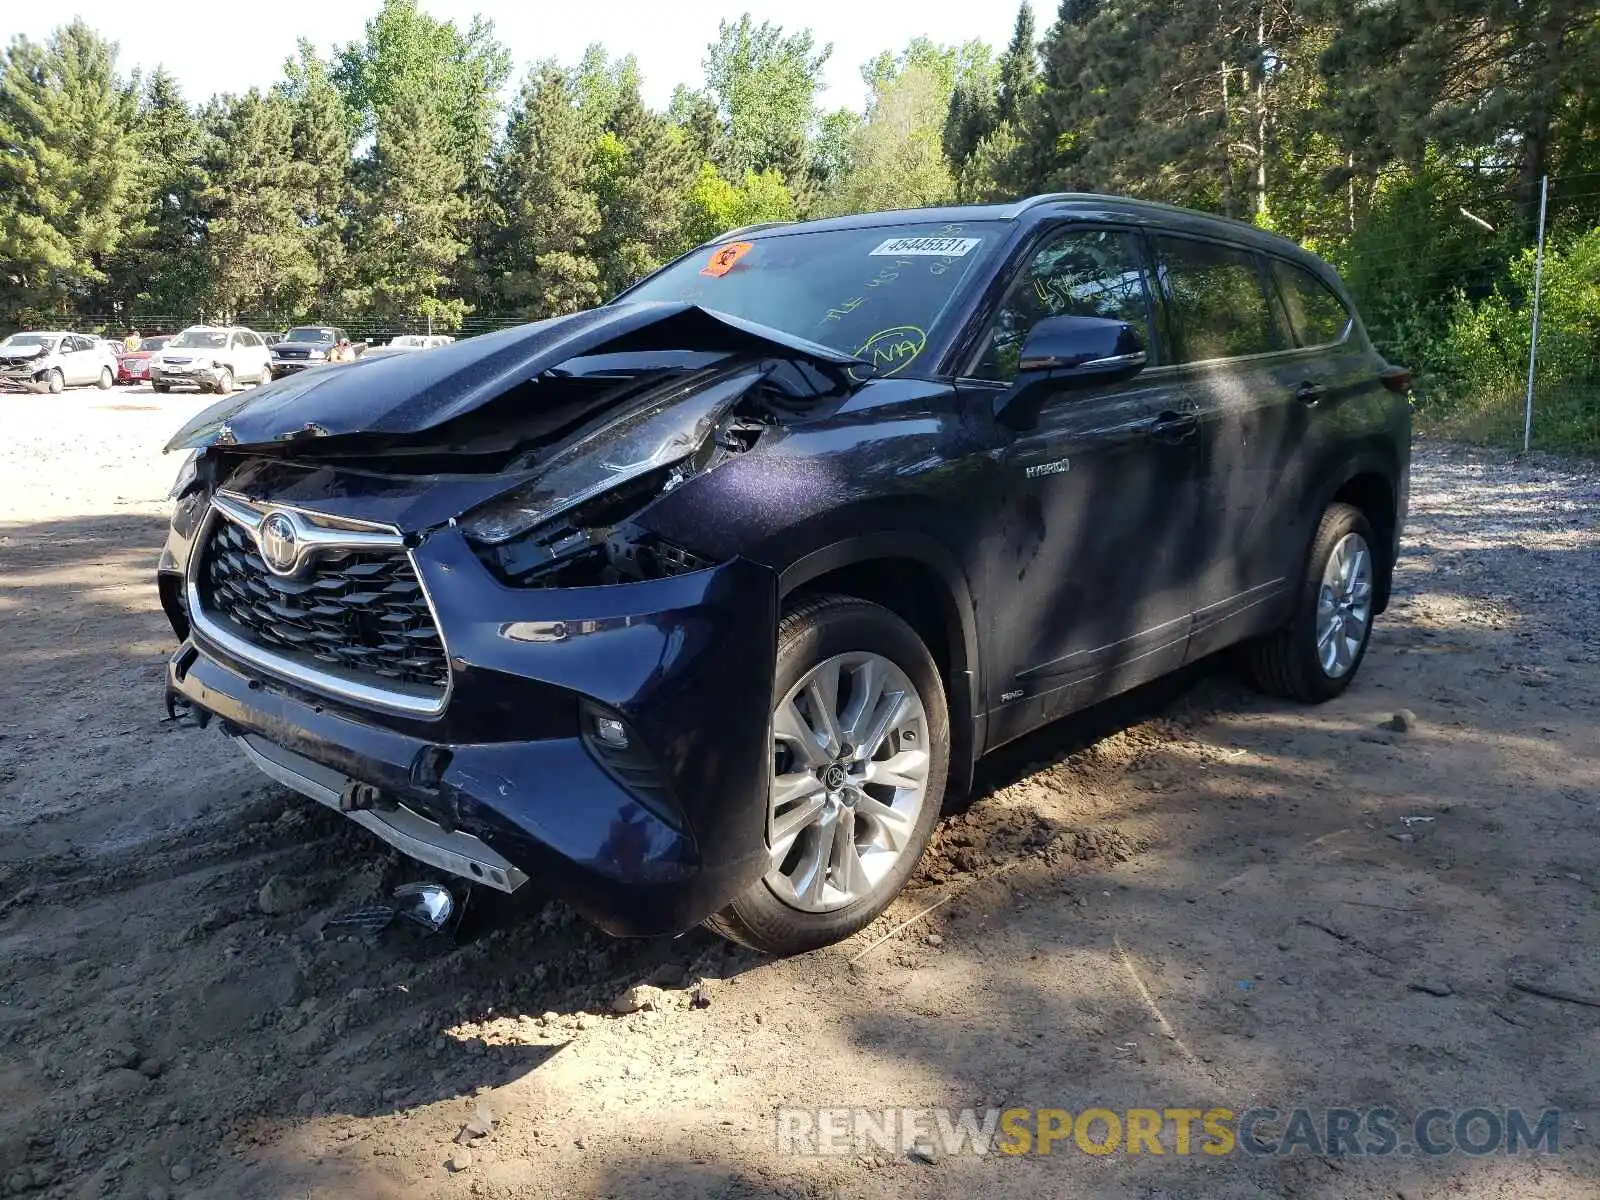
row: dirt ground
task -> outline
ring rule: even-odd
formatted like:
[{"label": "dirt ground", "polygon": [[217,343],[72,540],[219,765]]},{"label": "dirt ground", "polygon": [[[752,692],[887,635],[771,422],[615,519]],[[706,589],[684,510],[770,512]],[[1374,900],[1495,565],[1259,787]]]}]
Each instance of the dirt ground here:
[{"label": "dirt ground", "polygon": [[[796,961],[767,962],[699,933],[660,943],[611,942],[551,902],[464,945],[394,929],[375,940],[318,935],[322,920],[421,876],[358,829],[258,778],[221,736],[162,723],[161,668],[172,645],[151,582],[175,460],[158,446],[203,399],[122,391],[0,399],[0,1148],[0,1195],[67,1197],[715,1196],[722,1197],[1591,1197],[1600,1196],[1600,1006],[1600,945],[1600,587],[1600,470],[1549,459],[1519,460],[1442,445],[1418,447],[1405,563],[1356,687],[1315,710],[1263,699],[1211,664],[1013,746],[985,766],[975,804],[943,824],[921,875],[884,920],[846,944]],[[1558,1154],[1089,1156],[1064,1143],[1051,1156],[779,1153],[776,1109],[847,1104],[971,1107],[1358,1107],[1561,1110]],[[639,982],[660,986],[654,1007],[619,1016],[614,1001]],[[1384,728],[1400,708],[1416,713],[1409,733]],[[947,902],[885,941],[882,935],[941,899]]]}]

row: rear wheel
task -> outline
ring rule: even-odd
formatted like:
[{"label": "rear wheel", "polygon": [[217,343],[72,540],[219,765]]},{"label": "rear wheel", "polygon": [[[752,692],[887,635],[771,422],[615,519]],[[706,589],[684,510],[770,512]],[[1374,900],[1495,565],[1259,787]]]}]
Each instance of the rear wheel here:
[{"label": "rear wheel", "polygon": [[1271,694],[1313,703],[1329,700],[1343,692],[1351,683],[1363,659],[1369,641],[1374,613],[1376,566],[1373,549],[1376,543],[1370,524],[1358,508],[1338,502],[1325,509],[1313,542],[1292,619],[1285,627],[1246,646],[1247,666],[1258,687]]},{"label": "rear wheel", "polygon": [[100,390],[109,390],[114,386],[115,380],[115,375],[111,368],[107,367],[103,367],[98,380],[97,385]]},{"label": "rear wheel", "polygon": [[769,872],[706,924],[716,932],[759,951],[780,956],[803,952],[846,938],[879,916],[905,884],[925,849],[942,805],[949,755],[948,709],[938,670],[924,644],[905,622],[884,607],[851,597],[823,596],[804,602],[787,613],[780,624],[773,718],[773,767],[767,803]]}]

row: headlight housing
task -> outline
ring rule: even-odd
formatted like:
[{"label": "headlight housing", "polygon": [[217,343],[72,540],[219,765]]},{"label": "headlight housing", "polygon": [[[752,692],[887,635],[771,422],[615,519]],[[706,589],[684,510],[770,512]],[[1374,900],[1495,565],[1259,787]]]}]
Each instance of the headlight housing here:
[{"label": "headlight housing", "polygon": [[195,481],[198,475],[199,450],[191,450],[181,465],[176,479],[169,493],[168,499],[174,500],[180,497]]},{"label": "headlight housing", "polygon": [[536,478],[465,517],[460,524],[466,536],[486,545],[497,545],[525,533],[562,512],[601,495],[623,483],[691,457],[707,441],[728,409],[765,374],[765,368],[749,367],[708,381],[704,375],[673,383],[657,391],[642,403],[584,436],[546,460]]}]

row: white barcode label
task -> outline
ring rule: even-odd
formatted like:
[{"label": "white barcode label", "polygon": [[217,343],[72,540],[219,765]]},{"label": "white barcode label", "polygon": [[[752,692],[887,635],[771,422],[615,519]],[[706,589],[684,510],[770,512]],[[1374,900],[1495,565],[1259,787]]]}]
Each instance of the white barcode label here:
[{"label": "white barcode label", "polygon": [[878,245],[870,254],[874,256],[923,256],[958,257],[966,255],[981,242],[981,238],[924,236],[891,238]]}]

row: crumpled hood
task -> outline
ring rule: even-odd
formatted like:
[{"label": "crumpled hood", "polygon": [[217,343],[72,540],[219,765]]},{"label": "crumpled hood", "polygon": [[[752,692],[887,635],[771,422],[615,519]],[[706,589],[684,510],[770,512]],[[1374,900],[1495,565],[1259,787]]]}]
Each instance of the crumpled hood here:
[{"label": "crumpled hood", "polygon": [[0,358],[13,359],[24,359],[38,357],[46,353],[46,347],[39,345],[24,345],[22,346],[0,346]]},{"label": "crumpled hood", "polygon": [[621,302],[611,305],[464,340],[417,355],[395,354],[308,371],[215,403],[187,423],[166,446],[168,450],[214,445],[263,445],[303,436],[334,436],[359,433],[406,435],[434,428],[474,410],[568,360],[592,354],[668,350],[769,353],[802,360],[833,371],[847,385],[846,367],[862,364],[855,357],[756,323],[684,303]]}]

